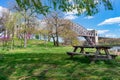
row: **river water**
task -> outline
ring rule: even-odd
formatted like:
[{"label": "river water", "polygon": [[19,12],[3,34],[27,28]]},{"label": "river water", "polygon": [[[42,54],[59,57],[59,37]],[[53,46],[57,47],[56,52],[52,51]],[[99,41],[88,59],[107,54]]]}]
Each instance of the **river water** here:
[{"label": "river water", "polygon": [[120,46],[114,46],[109,50],[111,50],[115,51],[120,52]]}]

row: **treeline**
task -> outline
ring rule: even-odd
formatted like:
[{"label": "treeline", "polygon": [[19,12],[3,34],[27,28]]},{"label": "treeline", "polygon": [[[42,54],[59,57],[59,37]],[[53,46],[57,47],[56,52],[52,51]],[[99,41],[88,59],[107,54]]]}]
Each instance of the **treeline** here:
[{"label": "treeline", "polygon": [[[73,27],[72,24],[73,24],[70,20],[64,19],[61,13],[56,12],[52,12],[42,17],[42,19],[37,18],[41,15],[36,14],[34,10],[30,8],[28,8],[20,9],[19,6],[15,5],[14,5],[11,10],[4,11],[2,12],[2,16],[0,18],[0,26],[1,24],[0,31],[0,40],[2,44],[3,47],[6,47],[9,43],[10,48],[14,50],[15,40],[19,40],[21,43],[21,47],[27,48],[28,40],[31,39],[37,35],[41,35],[44,36],[44,40],[47,41],[51,41],[52,38],[53,44],[55,46],[59,46],[60,42],[60,38],[61,39],[63,44],[66,45],[78,45],[79,43],[78,36],[77,38],[77,33],[73,31],[71,27]],[[12,11],[14,12],[11,12]]]},{"label": "treeline", "polygon": [[107,39],[99,39],[99,44],[102,45],[111,45],[120,46],[120,38],[109,38]]}]

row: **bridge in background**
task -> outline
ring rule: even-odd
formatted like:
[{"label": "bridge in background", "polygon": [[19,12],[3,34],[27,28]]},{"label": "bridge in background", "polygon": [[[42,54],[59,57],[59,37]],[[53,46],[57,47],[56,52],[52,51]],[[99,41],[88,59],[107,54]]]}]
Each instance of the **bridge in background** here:
[{"label": "bridge in background", "polygon": [[98,35],[96,30],[88,30],[82,26],[78,24],[74,23],[72,23],[72,25],[71,29],[77,33],[78,35],[79,36],[84,37],[90,46],[91,45],[97,45],[98,43]]}]

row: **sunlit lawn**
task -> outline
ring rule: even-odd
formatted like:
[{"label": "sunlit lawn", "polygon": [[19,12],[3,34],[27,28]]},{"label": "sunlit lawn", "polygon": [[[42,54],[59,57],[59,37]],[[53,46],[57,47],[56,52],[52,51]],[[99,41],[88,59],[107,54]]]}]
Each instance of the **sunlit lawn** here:
[{"label": "sunlit lawn", "polygon": [[72,51],[72,47],[53,47],[51,43],[46,45],[37,41],[31,41],[27,48],[26,49],[22,48],[15,48],[14,50],[4,51],[1,50],[0,65],[0,80],[119,80],[120,78],[120,59],[118,56],[115,60],[107,61],[98,61],[94,63],[89,60],[90,59],[83,57],[85,56],[74,56],[74,58],[72,59],[65,53],[68,51]]}]

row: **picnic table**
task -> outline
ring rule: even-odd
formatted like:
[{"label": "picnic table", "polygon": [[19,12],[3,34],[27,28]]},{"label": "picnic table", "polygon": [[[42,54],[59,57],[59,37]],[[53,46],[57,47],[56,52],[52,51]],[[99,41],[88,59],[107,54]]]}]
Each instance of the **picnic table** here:
[{"label": "picnic table", "polygon": [[[74,55],[83,55],[87,57],[91,60],[107,60],[116,59],[114,58],[118,55],[110,54],[108,49],[111,49],[113,47],[111,46],[73,46],[73,48],[74,48],[72,52],[67,52],[67,54],[71,56],[72,59]],[[87,52],[85,49],[87,48],[91,49],[95,49],[94,52],[89,52],[91,51]],[[80,51],[79,52],[76,50],[80,49]]]}]

